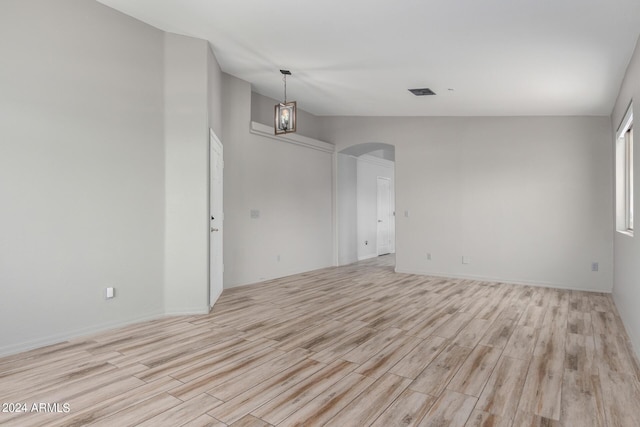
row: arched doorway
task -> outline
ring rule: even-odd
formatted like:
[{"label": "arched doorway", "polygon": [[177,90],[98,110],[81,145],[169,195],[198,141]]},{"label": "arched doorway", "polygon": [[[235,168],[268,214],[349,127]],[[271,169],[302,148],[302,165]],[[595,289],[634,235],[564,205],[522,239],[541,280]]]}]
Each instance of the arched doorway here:
[{"label": "arched doorway", "polygon": [[389,144],[376,142],[368,142],[347,147],[338,153],[337,180],[337,197],[338,265],[344,265],[385,254],[395,254],[395,147]]}]

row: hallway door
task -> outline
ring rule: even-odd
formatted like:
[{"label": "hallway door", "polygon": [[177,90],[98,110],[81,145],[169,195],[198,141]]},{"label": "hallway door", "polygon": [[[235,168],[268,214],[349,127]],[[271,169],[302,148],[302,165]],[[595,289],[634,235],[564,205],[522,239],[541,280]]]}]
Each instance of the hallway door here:
[{"label": "hallway door", "polygon": [[383,255],[391,252],[391,199],[390,178],[378,177],[377,180],[377,255]]},{"label": "hallway door", "polygon": [[210,129],[210,276],[209,303],[212,308],[223,290],[223,209],[223,170],[224,166],[223,157],[223,148],[222,144],[214,132]]}]

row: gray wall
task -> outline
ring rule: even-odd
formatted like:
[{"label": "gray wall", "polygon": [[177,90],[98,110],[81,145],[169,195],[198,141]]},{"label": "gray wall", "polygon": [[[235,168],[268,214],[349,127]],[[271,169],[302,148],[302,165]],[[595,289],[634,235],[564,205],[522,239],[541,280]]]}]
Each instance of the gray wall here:
[{"label": "gray wall", "polygon": [[[530,283],[576,289],[610,291],[613,279],[613,245],[611,124],[608,117],[367,118],[351,117],[333,117],[328,119],[321,138],[335,144],[338,151],[355,144],[375,141],[395,144],[396,204],[396,261],[397,271]],[[591,261],[599,262],[599,273],[591,272]],[[461,264],[462,256],[471,257],[470,264]],[[409,217],[404,216],[405,209],[411,212]],[[432,253],[432,260],[427,259],[426,253]]]},{"label": "gray wall", "polygon": [[357,229],[358,225],[357,218],[357,157],[338,153],[337,158],[338,162],[337,167],[337,215],[338,237],[338,265],[346,265],[358,261]]},{"label": "gray wall", "polygon": [[[208,310],[209,127],[222,134],[221,70],[206,41],[166,33],[92,1],[63,0],[57,1],[3,1],[0,17],[0,51],[4,54],[0,75],[0,263],[0,323],[11,326],[0,331],[0,354],[6,354],[169,313],[202,313]],[[116,298],[106,302],[103,291],[109,286],[116,287]]]},{"label": "gray wall", "polygon": [[[156,316],[163,312],[164,207],[163,78],[163,33],[93,1],[3,0],[0,16],[0,94],[0,325],[0,354],[57,341],[80,334]],[[105,301],[104,290],[108,285],[116,288],[116,299]]]},{"label": "gray wall", "polygon": [[[0,355],[171,312],[199,312],[206,309],[208,273],[208,127],[213,127],[225,146],[225,287],[233,286],[332,265],[334,160],[331,154],[286,143],[248,132],[251,119],[271,124],[272,100],[252,93],[249,83],[222,74],[206,42],[168,34],[91,1],[4,0],[0,17],[0,173],[0,323]],[[399,271],[494,279],[600,291],[611,291],[613,280],[613,132],[610,117],[438,118],[311,118],[300,122],[300,134],[336,143],[338,151],[350,145],[374,141],[393,143],[396,148],[396,210],[410,210],[410,217],[397,216],[397,265]],[[639,244],[616,235],[615,300],[638,350],[640,319],[636,313]],[[613,114],[614,128],[631,98],[639,93],[640,58],[636,51]],[[104,287],[116,286],[116,299],[104,301]],[[589,271],[592,260],[600,263],[599,273]],[[260,219],[249,218],[251,209],[260,210]],[[462,254],[471,257],[471,264],[460,264]]]},{"label": "gray wall", "polygon": [[[283,140],[250,133],[252,90],[249,83],[224,74],[223,85],[223,140],[225,153],[224,186],[225,202],[224,287],[233,287],[333,265],[333,155],[329,153],[292,144]],[[259,210],[260,218],[251,218],[250,210]],[[273,105],[265,104],[265,109],[273,110]]]},{"label": "gray wall", "polygon": [[208,100],[209,126],[216,134],[220,138],[222,134],[222,105],[221,101],[222,97],[222,71],[211,49],[211,45],[209,45],[207,51],[207,65],[208,71],[207,75],[208,89]]},{"label": "gray wall", "polygon": [[[615,258],[613,296],[617,307],[634,346],[636,354],[640,354],[640,311],[638,307],[640,300],[640,237],[637,229],[633,237],[614,231],[614,254]],[[612,131],[609,139],[611,155],[613,155],[615,144],[615,137],[614,133],[622,121],[630,102],[634,100],[634,117],[636,137],[634,156],[635,173],[634,178],[634,201],[638,207],[640,184],[640,176],[638,172],[640,164],[640,151],[638,141],[638,129],[640,105],[640,43],[639,41],[629,65],[612,114]]]},{"label": "gray wall", "polygon": [[165,103],[165,204],[165,311],[172,314],[195,313],[204,313],[208,311],[209,244],[208,237],[209,188],[208,182],[209,144],[209,79],[208,71],[210,50],[207,41],[166,33],[164,65],[165,81],[164,89]]}]

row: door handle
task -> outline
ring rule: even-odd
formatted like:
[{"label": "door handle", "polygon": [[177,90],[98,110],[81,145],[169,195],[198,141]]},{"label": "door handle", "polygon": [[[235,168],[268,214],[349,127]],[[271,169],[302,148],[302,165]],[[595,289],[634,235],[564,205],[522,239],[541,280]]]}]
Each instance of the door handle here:
[{"label": "door handle", "polygon": [[213,232],[218,232],[219,230],[220,229],[216,228],[211,227],[210,231]]}]

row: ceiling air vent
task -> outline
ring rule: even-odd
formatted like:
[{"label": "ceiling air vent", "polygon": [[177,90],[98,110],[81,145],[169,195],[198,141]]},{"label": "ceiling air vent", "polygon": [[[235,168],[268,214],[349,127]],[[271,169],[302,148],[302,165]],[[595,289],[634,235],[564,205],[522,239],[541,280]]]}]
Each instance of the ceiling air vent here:
[{"label": "ceiling air vent", "polygon": [[408,90],[416,96],[436,95],[435,94],[435,92],[428,88],[419,88],[417,89],[410,89]]}]

